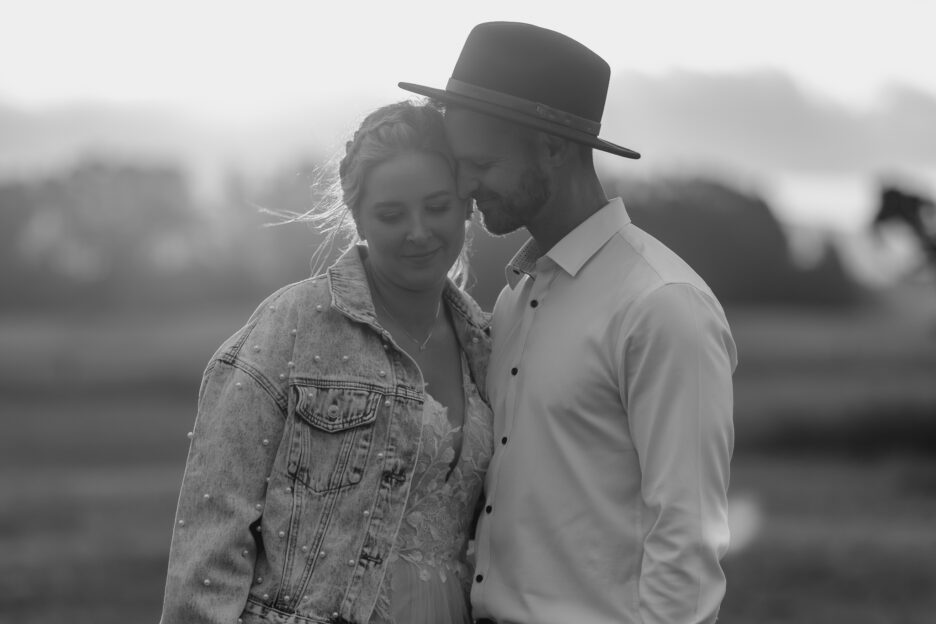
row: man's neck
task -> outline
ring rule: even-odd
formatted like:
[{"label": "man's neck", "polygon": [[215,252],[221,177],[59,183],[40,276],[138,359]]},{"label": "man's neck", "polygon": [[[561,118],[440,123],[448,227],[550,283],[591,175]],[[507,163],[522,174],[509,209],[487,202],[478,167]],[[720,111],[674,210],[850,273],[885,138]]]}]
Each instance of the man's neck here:
[{"label": "man's neck", "polygon": [[548,251],[563,238],[608,203],[607,197],[596,175],[592,172],[572,175],[560,180],[556,190],[535,221],[526,227],[542,251]]}]

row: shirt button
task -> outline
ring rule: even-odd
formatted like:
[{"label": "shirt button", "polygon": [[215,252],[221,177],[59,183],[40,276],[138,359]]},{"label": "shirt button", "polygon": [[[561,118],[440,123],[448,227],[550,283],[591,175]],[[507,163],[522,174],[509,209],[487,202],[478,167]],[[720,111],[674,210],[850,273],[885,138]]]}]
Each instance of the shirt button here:
[{"label": "shirt button", "polygon": [[491,513],[493,509],[492,505],[487,505],[485,509],[486,513],[490,514]]},{"label": "shirt button", "polygon": [[479,574],[475,576],[475,581],[480,583],[481,582],[483,581],[483,575]]},{"label": "shirt button", "polygon": [[501,440],[502,445],[506,445],[507,443],[508,438],[505,435]]},{"label": "shirt button", "polygon": [[518,372],[518,368],[517,367],[513,367],[511,370],[511,375],[516,376]]},{"label": "shirt button", "polygon": [[530,302],[530,306],[535,309],[538,305],[538,301],[534,299]]}]

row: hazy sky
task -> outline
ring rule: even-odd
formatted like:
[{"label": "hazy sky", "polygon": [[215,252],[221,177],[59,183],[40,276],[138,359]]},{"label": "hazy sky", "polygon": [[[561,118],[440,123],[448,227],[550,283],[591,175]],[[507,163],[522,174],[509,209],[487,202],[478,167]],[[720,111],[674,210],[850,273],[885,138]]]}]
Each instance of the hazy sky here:
[{"label": "hazy sky", "polygon": [[782,2],[741,0],[630,0],[552,2],[540,0],[461,2],[265,1],[134,0],[0,0],[0,99],[20,107],[55,105],[76,100],[161,105],[215,119],[243,120],[261,118],[326,98],[344,99],[357,90],[398,95],[395,85],[398,80],[444,85],[470,26],[491,19],[523,20],[562,31],[586,43],[619,70],[660,73],[676,69],[719,71],[769,68],[783,70],[807,86],[834,98],[862,105],[872,101],[878,87],[895,81],[936,92],[934,21],[936,4],[920,0],[786,0]]},{"label": "hazy sky", "polygon": [[[873,208],[874,182],[868,174],[889,158],[919,153],[924,178],[936,183],[929,132],[936,98],[936,3],[923,0],[630,0],[592,1],[502,0],[474,2],[258,1],[0,0],[0,104],[28,113],[47,114],[74,104],[115,106],[104,132],[114,143],[131,139],[160,144],[192,140],[197,133],[188,128],[165,131],[131,119],[121,125],[118,112],[129,108],[168,112],[226,128],[226,144],[199,137],[194,149],[246,154],[267,162],[303,141],[333,142],[374,105],[408,96],[395,85],[402,80],[443,87],[471,26],[486,20],[519,20],[559,30],[585,43],[608,61],[616,75],[631,78],[613,81],[608,101],[615,103],[602,128],[607,139],[645,151],[639,170],[646,172],[684,152],[708,164],[727,156],[729,166],[755,164],[772,174],[772,204],[791,221],[861,227]],[[79,131],[34,117],[43,128],[9,125],[26,143],[0,137],[0,162],[15,164],[34,152],[40,156],[101,134],[92,122]],[[893,100],[895,84],[927,94],[922,100],[911,92]],[[299,129],[286,121],[298,119],[307,124]],[[810,99],[802,99],[796,88],[806,89]],[[201,160],[220,160],[214,152]]]}]

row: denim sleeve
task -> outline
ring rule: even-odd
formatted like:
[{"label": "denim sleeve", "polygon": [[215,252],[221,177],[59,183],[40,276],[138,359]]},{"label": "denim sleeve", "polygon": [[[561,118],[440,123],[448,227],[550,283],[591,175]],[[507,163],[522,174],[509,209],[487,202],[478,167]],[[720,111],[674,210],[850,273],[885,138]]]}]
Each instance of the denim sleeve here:
[{"label": "denim sleeve", "polygon": [[232,623],[240,616],[246,603],[253,574],[267,482],[284,429],[283,412],[261,379],[232,364],[216,361],[205,373],[199,395],[198,410],[179,498],[171,545],[161,624]]}]

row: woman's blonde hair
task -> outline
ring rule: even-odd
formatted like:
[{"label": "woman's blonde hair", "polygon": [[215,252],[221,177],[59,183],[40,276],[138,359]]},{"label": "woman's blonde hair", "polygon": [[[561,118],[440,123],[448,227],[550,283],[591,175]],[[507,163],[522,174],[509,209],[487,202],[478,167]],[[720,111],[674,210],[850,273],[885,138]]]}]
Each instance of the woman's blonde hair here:
[{"label": "woman's blonde hair", "polygon": [[[387,105],[375,110],[366,116],[353,136],[345,145],[345,153],[338,164],[336,176],[333,170],[325,170],[313,186],[315,204],[307,213],[287,215],[287,222],[308,222],[324,235],[324,240],[312,255],[312,273],[319,274],[337,246],[342,253],[362,241],[357,223],[360,200],[367,175],[375,166],[401,153],[414,151],[437,154],[446,161],[454,175],[455,162],[446,139],[441,110],[431,102],[416,102],[407,100]],[[448,274],[459,287],[465,287],[468,275],[467,253],[469,245],[466,232],[466,243]],[[469,200],[465,200],[466,218]]]}]

